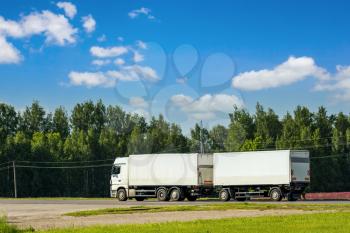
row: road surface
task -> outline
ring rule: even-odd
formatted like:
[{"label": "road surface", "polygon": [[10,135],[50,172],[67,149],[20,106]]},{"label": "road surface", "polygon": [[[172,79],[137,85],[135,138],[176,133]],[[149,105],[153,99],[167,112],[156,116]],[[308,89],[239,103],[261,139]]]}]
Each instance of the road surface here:
[{"label": "road surface", "polygon": [[[36,229],[41,229],[57,227],[82,226],[100,224],[117,224],[140,223],[156,222],[175,221],[188,221],[198,219],[209,219],[233,217],[259,216],[266,215],[279,215],[303,213],[308,213],[300,210],[268,210],[264,211],[254,210],[237,210],[215,211],[192,211],[178,212],[148,213],[142,213],[111,215],[80,217],[63,216],[64,213],[85,210],[134,206],[142,205],[147,206],[187,205],[197,205],[221,203],[220,201],[212,200],[199,200],[195,202],[159,202],[155,200],[151,200],[142,202],[133,201],[119,202],[115,199],[71,199],[67,200],[53,199],[49,200],[45,199],[0,199],[0,214],[7,215],[9,222],[24,228],[32,226]],[[292,203],[303,203],[307,204],[314,203],[325,203],[329,204],[342,203],[350,203],[349,201],[300,201]],[[250,201],[256,203],[275,203],[277,202],[257,201]],[[279,202],[276,204],[284,204],[288,202]]]}]

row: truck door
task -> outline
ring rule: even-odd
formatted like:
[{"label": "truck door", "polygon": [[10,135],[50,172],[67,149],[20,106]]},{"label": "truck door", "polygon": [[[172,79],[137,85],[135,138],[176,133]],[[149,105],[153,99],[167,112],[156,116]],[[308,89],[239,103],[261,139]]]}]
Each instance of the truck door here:
[{"label": "truck door", "polygon": [[119,165],[115,165],[112,167],[111,178],[111,190],[117,190],[117,189],[121,182],[120,176],[121,166]]}]

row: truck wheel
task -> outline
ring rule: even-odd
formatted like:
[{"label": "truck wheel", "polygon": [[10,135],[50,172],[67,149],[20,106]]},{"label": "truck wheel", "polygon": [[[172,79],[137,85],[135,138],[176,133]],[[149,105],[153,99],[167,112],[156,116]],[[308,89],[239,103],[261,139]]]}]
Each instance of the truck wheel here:
[{"label": "truck wheel", "polygon": [[181,198],[181,194],[182,196],[180,189],[175,188],[171,190],[170,195],[170,200],[173,201],[179,201]]},{"label": "truck wheel", "polygon": [[146,199],[143,197],[135,197],[136,201],[144,201]]},{"label": "truck wheel", "polygon": [[197,197],[195,196],[188,196],[187,199],[189,201],[196,201],[197,199]]},{"label": "truck wheel", "polygon": [[168,201],[169,199],[167,194],[167,190],[165,188],[162,188],[158,189],[157,193],[157,197],[158,201]]},{"label": "truck wheel", "polygon": [[282,197],[282,196],[281,192],[279,188],[275,188],[271,190],[270,193],[270,199],[273,201],[281,201]]},{"label": "truck wheel", "polygon": [[229,201],[231,197],[230,198],[230,194],[228,190],[226,189],[224,189],[220,191],[219,195],[219,199],[222,201]]},{"label": "truck wheel", "polygon": [[125,201],[129,198],[127,198],[126,190],[124,189],[119,189],[117,193],[117,197],[119,201]]}]

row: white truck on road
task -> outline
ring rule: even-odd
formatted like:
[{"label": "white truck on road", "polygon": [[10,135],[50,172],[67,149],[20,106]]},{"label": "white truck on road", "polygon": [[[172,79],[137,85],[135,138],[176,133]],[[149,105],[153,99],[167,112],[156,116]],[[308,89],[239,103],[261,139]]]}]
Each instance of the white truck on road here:
[{"label": "white truck on road", "polygon": [[110,192],[112,197],[116,197],[121,201],[125,201],[130,198],[134,198],[138,201],[142,201],[147,198],[156,198],[160,201],[180,201],[186,198],[190,201],[195,201],[197,197],[202,196],[212,191],[213,183],[213,154],[202,154],[192,153],[190,154],[145,154],[131,155],[128,157],[117,158],[114,163],[111,176],[111,187]]},{"label": "white truck on road", "polygon": [[269,197],[275,201],[279,201],[284,197],[291,201],[298,199],[310,182],[310,170],[309,151],[285,150],[277,150],[275,151],[236,152],[228,153],[214,153],[214,184],[216,189],[219,193],[219,198],[223,201],[227,201],[232,198],[239,201],[243,201],[253,197]]},{"label": "white truck on road", "polygon": [[199,197],[214,196],[218,195],[220,200],[225,201],[232,199],[240,201],[246,200],[252,197],[269,197],[276,202],[285,197],[290,201],[298,199],[310,182],[310,164],[308,151],[285,150],[277,150],[275,151],[235,152],[207,154],[192,153],[188,154],[141,154],[118,158],[115,161],[112,169],[110,190],[111,196],[123,201],[134,197],[137,201],[142,201],[147,198],[156,198],[160,201],[181,201],[186,198],[192,202]]}]

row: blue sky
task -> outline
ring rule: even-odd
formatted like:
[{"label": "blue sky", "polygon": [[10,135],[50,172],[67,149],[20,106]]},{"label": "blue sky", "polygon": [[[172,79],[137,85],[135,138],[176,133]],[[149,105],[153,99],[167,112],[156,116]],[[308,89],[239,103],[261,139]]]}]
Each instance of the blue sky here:
[{"label": "blue sky", "polygon": [[3,0],[0,9],[0,100],[21,109],[36,99],[50,111],[62,104],[68,111],[78,102],[101,99],[107,104],[122,105],[126,110],[149,116],[163,113],[169,120],[182,124],[185,129],[202,118],[207,126],[217,123],[227,123],[227,114],[234,104],[253,112],[257,101],[281,114],[294,109],[296,105],[305,105],[314,110],[322,104],[331,112],[343,111],[348,113],[350,94],[350,13],[350,3],[345,1],[184,1],[75,1]]}]

